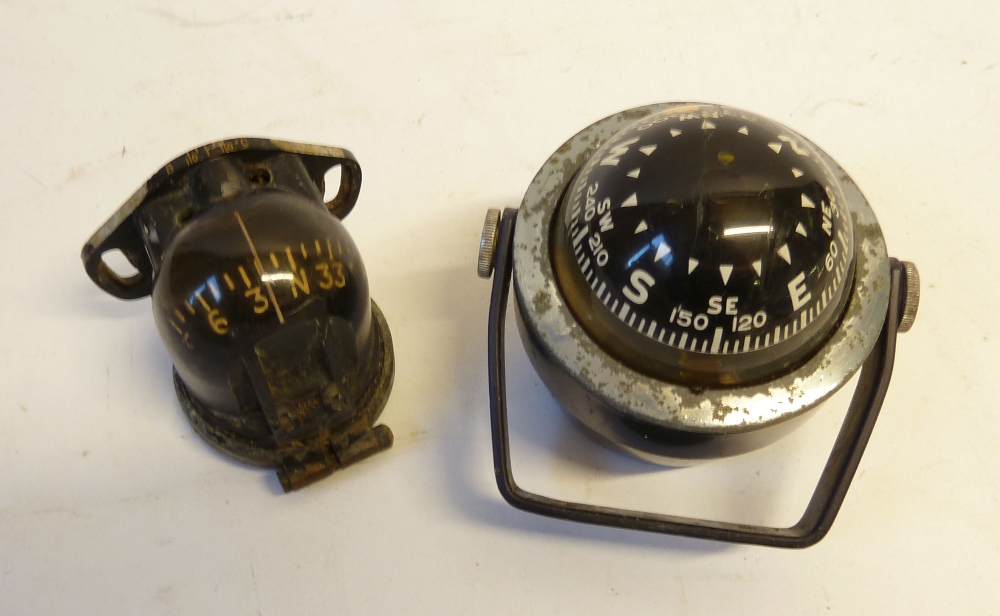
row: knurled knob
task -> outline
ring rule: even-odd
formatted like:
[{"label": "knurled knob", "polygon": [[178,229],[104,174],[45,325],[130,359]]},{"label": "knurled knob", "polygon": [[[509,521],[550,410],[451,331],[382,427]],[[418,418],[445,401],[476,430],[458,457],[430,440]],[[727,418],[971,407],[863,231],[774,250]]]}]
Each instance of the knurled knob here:
[{"label": "knurled knob", "polygon": [[487,212],[482,233],[478,261],[478,275],[482,278],[490,278],[494,268],[494,257],[497,244],[500,219],[501,213],[499,209],[491,208]]},{"label": "knurled knob", "polygon": [[906,261],[901,261],[905,280],[906,291],[905,302],[902,316],[898,328],[898,333],[904,333],[908,331],[912,328],[918,310],[920,295],[920,280],[918,271],[914,263]]}]

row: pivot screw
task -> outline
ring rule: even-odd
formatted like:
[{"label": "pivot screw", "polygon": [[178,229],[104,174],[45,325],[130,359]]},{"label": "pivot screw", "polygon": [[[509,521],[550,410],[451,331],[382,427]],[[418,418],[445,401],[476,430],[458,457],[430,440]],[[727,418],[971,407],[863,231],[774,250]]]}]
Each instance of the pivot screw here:
[{"label": "pivot screw", "polygon": [[903,272],[905,279],[906,292],[905,303],[902,316],[899,323],[898,328],[898,333],[904,333],[908,331],[912,328],[918,309],[920,294],[920,280],[918,271],[914,263],[906,261],[901,261]]},{"label": "pivot screw", "polygon": [[501,213],[499,209],[491,208],[487,212],[481,239],[478,261],[478,276],[482,278],[490,278],[494,268],[494,258],[498,240],[498,233]]}]

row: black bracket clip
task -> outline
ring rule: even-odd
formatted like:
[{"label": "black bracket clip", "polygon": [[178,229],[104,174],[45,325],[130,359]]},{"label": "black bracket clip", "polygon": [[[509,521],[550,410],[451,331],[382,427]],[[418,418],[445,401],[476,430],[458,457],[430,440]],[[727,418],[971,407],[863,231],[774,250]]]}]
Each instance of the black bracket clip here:
[{"label": "black bracket clip", "polygon": [[787,548],[804,548],[815,544],[827,534],[836,518],[869,440],[887,391],[893,367],[897,333],[906,301],[904,268],[898,260],[890,258],[890,295],[887,317],[875,346],[863,365],[857,386],[845,419],[815,490],[801,519],[787,529],[667,515],[563,501],[526,491],[518,486],[512,474],[507,416],[504,348],[505,320],[512,268],[513,233],[518,210],[507,208],[502,215],[496,252],[488,330],[489,384],[494,470],[499,491],[507,502],[518,509],[554,518],[605,526],[719,541]]}]

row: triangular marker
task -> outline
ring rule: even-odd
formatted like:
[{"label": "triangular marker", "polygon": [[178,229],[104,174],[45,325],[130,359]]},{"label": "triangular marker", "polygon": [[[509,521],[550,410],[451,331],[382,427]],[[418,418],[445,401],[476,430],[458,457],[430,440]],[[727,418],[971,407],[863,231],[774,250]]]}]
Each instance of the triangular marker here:
[{"label": "triangular marker", "polygon": [[704,130],[716,129],[716,125],[710,121],[708,120],[704,120],[704,121],[701,128]]},{"label": "triangular marker", "polygon": [[643,153],[643,154],[647,156],[651,155],[656,149],[657,147],[656,145],[652,145],[650,146],[646,146],[639,148],[639,151]]},{"label": "triangular marker", "polygon": [[638,225],[636,228],[634,233],[637,234],[642,232],[648,229],[648,228],[647,224],[645,220],[642,220]]},{"label": "triangular marker", "polygon": [[666,242],[661,242],[658,247],[654,257],[654,262],[658,261],[668,255],[671,251],[670,247],[668,246]]},{"label": "triangular marker", "polygon": [[681,134],[683,132],[679,129],[673,128],[669,131],[672,137],[675,137]]},{"label": "triangular marker", "polygon": [[806,208],[815,209],[816,205],[805,193],[802,193],[801,198],[801,207]]},{"label": "triangular marker", "polygon": [[691,258],[689,258],[689,265],[688,272],[689,274],[693,272],[696,267],[698,266],[699,262],[698,260]]},{"label": "triangular marker", "polygon": [[757,273],[758,277],[761,276],[762,270],[762,261],[758,259],[752,263],[752,265],[754,269]]},{"label": "triangular marker", "polygon": [[768,147],[774,151],[776,153],[780,153],[782,146],[783,145],[779,142],[770,142],[769,144],[768,142]]},{"label": "triangular marker", "polygon": [[795,230],[796,232],[804,237],[808,237],[807,231],[804,227],[801,222],[799,222]]},{"label": "triangular marker", "polygon": [[778,247],[777,253],[786,263],[791,264],[791,258],[789,250],[787,244],[783,244],[779,249]]},{"label": "triangular marker", "polygon": [[634,178],[638,178],[640,173],[640,170],[641,169],[637,168],[625,174],[629,177]]},{"label": "triangular marker", "polygon": [[633,207],[637,205],[637,198],[636,193],[634,193],[626,199],[621,205],[621,207]]},{"label": "triangular marker", "polygon": [[797,168],[792,167],[791,170],[792,173],[795,178],[799,178],[803,176],[804,172]]},{"label": "triangular marker", "polygon": [[719,267],[720,271],[723,281],[724,285],[727,284],[733,269],[733,265],[726,265],[724,264]]},{"label": "triangular marker", "polygon": [[737,132],[744,135],[749,135],[747,126],[742,126]]}]

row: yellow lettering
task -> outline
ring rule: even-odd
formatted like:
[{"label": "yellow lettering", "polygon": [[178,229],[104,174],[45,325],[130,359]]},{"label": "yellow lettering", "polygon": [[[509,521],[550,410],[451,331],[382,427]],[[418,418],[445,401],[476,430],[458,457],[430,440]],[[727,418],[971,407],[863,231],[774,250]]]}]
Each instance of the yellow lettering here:
[{"label": "yellow lettering", "polygon": [[209,310],[207,315],[209,324],[217,334],[224,334],[228,332],[228,320],[220,315],[220,311],[216,309]]},{"label": "yellow lettering", "polygon": [[254,286],[245,292],[245,297],[250,298],[252,297],[254,301],[253,309],[256,314],[261,314],[267,311],[269,307],[269,301],[262,295],[260,287]]},{"label": "yellow lettering", "polygon": [[306,295],[310,294],[309,282],[304,267],[298,271],[298,275],[297,277],[295,270],[292,270],[291,291],[292,289],[293,298],[298,298],[298,290],[302,290]]}]

